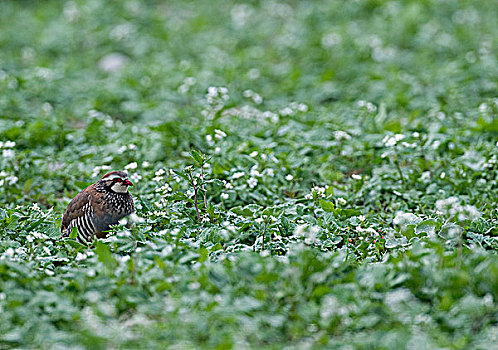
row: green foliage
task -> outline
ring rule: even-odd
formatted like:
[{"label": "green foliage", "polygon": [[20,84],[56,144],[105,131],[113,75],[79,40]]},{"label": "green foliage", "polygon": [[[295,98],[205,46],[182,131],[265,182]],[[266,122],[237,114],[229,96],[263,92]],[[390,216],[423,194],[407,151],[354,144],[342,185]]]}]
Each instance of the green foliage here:
[{"label": "green foliage", "polygon": [[[498,319],[498,249],[497,38],[497,8],[493,1],[255,1],[244,3],[229,1],[108,2],[79,0],[67,2],[0,1],[0,267],[0,348],[244,348],[414,348],[487,349],[496,342]],[[137,213],[112,229],[110,236],[87,247],[75,241],[76,230],[67,238],[60,238],[61,216],[70,199],[109,170],[126,169],[131,177]]]}]

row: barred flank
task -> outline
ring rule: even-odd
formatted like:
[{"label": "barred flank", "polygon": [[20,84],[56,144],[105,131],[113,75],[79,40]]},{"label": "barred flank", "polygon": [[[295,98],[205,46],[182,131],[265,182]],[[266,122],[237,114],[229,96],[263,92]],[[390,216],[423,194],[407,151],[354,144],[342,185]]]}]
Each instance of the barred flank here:
[{"label": "barred flank", "polygon": [[71,221],[67,229],[66,234],[67,235],[71,233],[73,227],[77,227],[78,233],[76,239],[81,243],[86,245],[92,242],[94,238],[95,228],[93,223],[90,217],[89,213],[85,213],[84,215],[76,218]]}]

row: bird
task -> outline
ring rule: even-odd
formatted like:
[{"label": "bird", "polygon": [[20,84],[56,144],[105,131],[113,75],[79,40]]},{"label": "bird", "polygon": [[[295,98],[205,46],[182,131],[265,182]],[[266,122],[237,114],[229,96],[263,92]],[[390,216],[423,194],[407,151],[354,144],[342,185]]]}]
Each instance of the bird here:
[{"label": "bird", "polygon": [[75,226],[77,230],[76,240],[85,245],[93,243],[95,236],[98,238],[105,238],[111,225],[117,224],[119,220],[134,212],[134,202],[132,197],[127,188],[134,185],[129,179],[127,173],[123,171],[113,171],[106,174],[99,180],[78,193],[74,199],[69,203],[64,213],[61,224],[61,229],[62,237],[66,237],[70,235]]}]

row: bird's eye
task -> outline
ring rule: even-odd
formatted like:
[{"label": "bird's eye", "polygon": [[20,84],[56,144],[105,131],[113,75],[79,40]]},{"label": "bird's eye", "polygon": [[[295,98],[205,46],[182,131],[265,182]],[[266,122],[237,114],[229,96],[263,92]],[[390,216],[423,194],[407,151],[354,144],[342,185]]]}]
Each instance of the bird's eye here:
[{"label": "bird's eye", "polygon": [[122,179],[118,178],[116,178],[112,180],[115,182],[122,182]]}]

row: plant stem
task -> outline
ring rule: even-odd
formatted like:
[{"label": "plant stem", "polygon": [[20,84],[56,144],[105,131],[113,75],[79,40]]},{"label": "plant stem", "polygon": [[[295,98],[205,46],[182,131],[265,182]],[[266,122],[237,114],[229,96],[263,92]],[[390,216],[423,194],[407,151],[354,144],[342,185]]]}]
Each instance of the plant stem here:
[{"label": "plant stem", "polygon": [[204,203],[206,212],[207,212],[208,206],[207,200],[205,187],[204,182],[204,175],[203,173],[204,161],[201,165],[201,177],[200,177],[203,194]]},{"label": "plant stem", "polygon": [[267,227],[266,221],[265,223],[262,235],[262,244],[261,251],[264,251],[264,243],[265,235]]},{"label": "plant stem", "polygon": [[399,173],[401,181],[404,185],[405,181],[405,180],[401,169],[399,163],[397,154],[396,152],[396,156],[394,162],[397,169]]},{"label": "plant stem", "polygon": [[196,185],[194,184],[194,180],[192,174],[189,174],[192,184],[194,191],[194,203],[196,211],[197,220],[200,222],[201,220],[197,201],[198,201],[197,197],[197,193],[198,191]]}]

